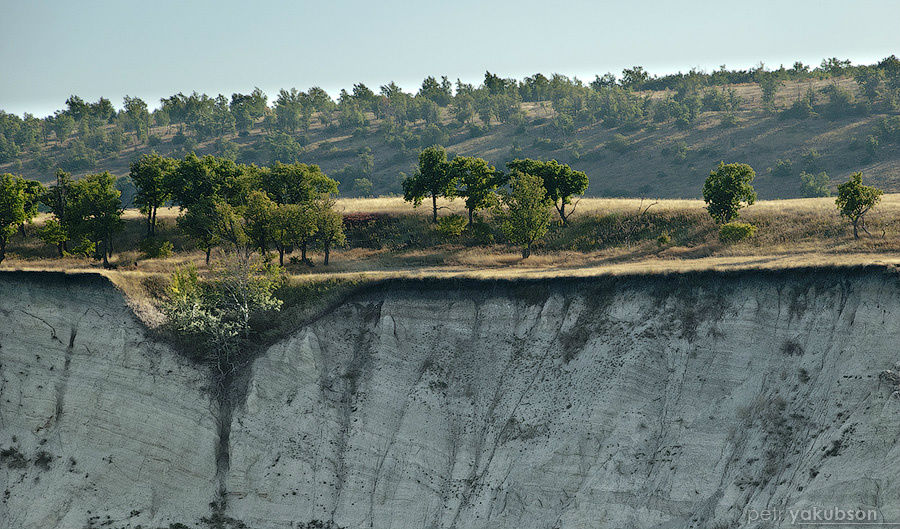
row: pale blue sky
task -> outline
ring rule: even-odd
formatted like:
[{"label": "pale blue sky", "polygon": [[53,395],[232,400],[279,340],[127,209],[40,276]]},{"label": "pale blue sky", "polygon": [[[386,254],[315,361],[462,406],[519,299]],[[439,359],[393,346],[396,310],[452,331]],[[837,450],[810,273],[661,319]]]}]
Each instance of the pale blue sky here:
[{"label": "pale blue sky", "polygon": [[393,79],[406,89],[415,90],[426,74],[479,83],[486,69],[505,77],[557,72],[589,80],[598,74],[640,64],[655,74],[700,67],[709,70],[721,64],[744,68],[762,61],[772,67],[798,60],[816,64],[823,58],[834,56],[868,63],[900,51],[900,4],[897,0],[663,1],[464,0],[420,2],[392,0],[244,1],[0,0],[0,109],[17,113],[30,112],[43,116],[60,107],[71,93],[92,101],[103,95],[119,107],[125,94],[140,96],[156,107],[159,97],[195,90],[211,94],[250,90],[257,85],[272,97],[279,88],[321,86],[333,94],[361,80],[374,89]]}]

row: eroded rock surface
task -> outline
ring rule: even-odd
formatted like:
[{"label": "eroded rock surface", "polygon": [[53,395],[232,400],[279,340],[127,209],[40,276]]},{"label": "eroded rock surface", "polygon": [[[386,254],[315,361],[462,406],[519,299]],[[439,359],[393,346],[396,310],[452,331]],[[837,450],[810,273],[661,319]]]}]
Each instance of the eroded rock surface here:
[{"label": "eroded rock surface", "polygon": [[349,303],[273,348],[255,363],[249,397],[233,423],[229,513],[251,525],[276,526],[294,520],[333,519],[345,527],[402,528],[706,527],[744,525],[748,509],[826,506],[875,508],[888,520],[900,520],[900,481],[896,480],[900,429],[900,401],[878,373],[900,361],[900,302],[896,277],[880,275],[803,273],[607,280],[510,288],[438,288],[427,294],[403,287]]},{"label": "eroded rock surface", "polygon": [[109,520],[120,526],[164,526],[184,520],[198,520],[209,513],[209,504],[216,499],[214,447],[217,439],[212,402],[204,391],[208,377],[168,348],[153,342],[114,287],[101,277],[6,273],[0,276],[0,488],[0,527],[34,529],[99,527]]},{"label": "eroded rock surface", "polygon": [[[390,283],[357,296],[272,347],[254,362],[245,401],[232,411],[225,514],[254,528],[280,528],[315,519],[330,519],[347,528],[763,527],[746,521],[749,510],[824,507],[877,509],[881,520],[900,521],[900,481],[896,480],[900,432],[900,388],[889,373],[900,360],[900,288],[896,274],[858,270],[614,278],[528,283]],[[1,282],[2,447],[17,444],[29,462],[23,470],[1,465],[9,493],[0,515],[25,527],[79,527],[87,509],[125,525],[131,508],[154,522],[197,523],[216,494],[214,407],[203,391],[204,374],[148,340],[111,286],[80,290],[64,281],[50,286],[19,280]],[[49,470],[40,470],[32,461],[41,448],[55,454]],[[64,394],[61,419],[55,412],[60,385]],[[65,466],[70,454],[79,459],[74,473]],[[78,327],[74,347],[67,346],[71,327]],[[32,512],[28,501],[47,503]]]}]

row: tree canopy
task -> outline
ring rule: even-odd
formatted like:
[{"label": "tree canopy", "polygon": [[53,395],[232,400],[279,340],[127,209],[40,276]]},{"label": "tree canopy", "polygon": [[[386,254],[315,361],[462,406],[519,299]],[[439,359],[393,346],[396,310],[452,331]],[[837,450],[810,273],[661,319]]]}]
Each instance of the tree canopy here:
[{"label": "tree canopy", "polygon": [[433,222],[437,222],[437,201],[439,197],[451,198],[455,196],[455,177],[449,170],[446,151],[441,146],[433,146],[425,149],[419,154],[416,172],[402,182],[404,194],[404,200],[411,202],[416,206],[420,205],[423,199],[430,196],[432,200]]},{"label": "tree canopy", "polygon": [[505,183],[505,175],[497,170],[482,158],[458,156],[449,163],[448,171],[451,178],[457,183],[458,187],[454,194],[463,198],[468,212],[468,220],[470,226],[473,222],[473,217],[478,210],[494,206],[497,188]]},{"label": "tree canopy", "polygon": [[541,178],[547,197],[554,205],[563,223],[567,224],[571,211],[566,213],[566,206],[572,203],[573,197],[583,194],[589,184],[587,175],[583,172],[575,170],[566,164],[562,164],[554,160],[546,161],[527,159],[518,159],[508,163],[507,166],[510,170],[532,175]]},{"label": "tree canopy", "polygon": [[547,233],[550,220],[550,202],[540,177],[523,173],[517,172],[512,175],[510,182],[510,191],[501,194],[501,201],[503,208],[498,209],[497,214],[500,219],[503,232],[512,243],[521,246],[523,259],[530,257],[532,245]]},{"label": "tree canopy", "polygon": [[751,184],[755,176],[755,172],[748,164],[736,163],[727,164],[720,162],[719,166],[711,172],[704,184],[702,192],[709,214],[719,223],[728,223],[738,217],[739,211],[745,205],[752,205],[756,199],[756,194]]},{"label": "tree canopy", "polygon": [[842,216],[847,217],[852,225],[854,238],[859,239],[858,229],[861,228],[868,234],[865,224],[865,215],[880,201],[883,191],[875,187],[862,185],[862,172],[856,172],[851,175],[848,181],[839,185],[836,204]]}]

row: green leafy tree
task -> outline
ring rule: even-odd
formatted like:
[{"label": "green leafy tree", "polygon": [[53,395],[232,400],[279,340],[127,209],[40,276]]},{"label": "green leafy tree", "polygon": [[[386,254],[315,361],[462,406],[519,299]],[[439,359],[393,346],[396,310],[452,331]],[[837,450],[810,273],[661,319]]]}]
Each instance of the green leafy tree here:
[{"label": "green leafy tree", "polygon": [[474,216],[477,211],[495,205],[497,188],[504,183],[504,175],[498,171],[485,160],[481,158],[457,156],[449,163],[449,171],[452,177],[456,182],[458,187],[454,194],[464,198],[468,216],[468,223],[471,227],[474,220]]},{"label": "green leafy tree", "polygon": [[[270,218],[271,224],[271,235],[272,241],[279,254],[279,265],[283,267],[285,254],[290,252],[295,246],[299,246],[312,238],[316,228],[314,215],[311,210],[298,204],[284,204],[275,206],[272,210]],[[302,259],[307,259],[304,252]]]},{"label": "green leafy tree", "polygon": [[125,95],[123,104],[125,121],[128,129],[134,132],[135,142],[139,138],[144,137],[149,130],[150,120],[150,116],[146,102],[138,97],[132,97]]},{"label": "green leafy tree", "polygon": [[260,171],[258,167],[238,164],[229,159],[208,155],[201,158],[190,152],[178,164],[172,175],[172,182],[171,186],[173,201],[183,208],[188,207],[194,202],[207,197],[217,197],[233,205],[243,205],[252,189],[258,186]]},{"label": "green leafy tree", "polygon": [[309,124],[308,117],[305,111],[304,106],[304,94],[293,87],[291,90],[280,89],[279,95],[275,102],[275,111],[278,127],[282,130],[293,133],[299,128],[307,129]]},{"label": "green leafy tree", "polygon": [[323,265],[328,266],[330,259],[330,253],[332,248],[343,245],[346,239],[343,227],[343,217],[335,208],[335,201],[331,197],[323,196],[317,201],[316,216],[316,228],[318,241],[322,248],[324,255]]},{"label": "green leafy tree", "polygon": [[572,203],[573,198],[584,193],[589,183],[587,175],[583,172],[575,170],[565,164],[561,164],[555,160],[543,161],[528,159],[510,161],[507,166],[510,170],[532,175],[541,178],[549,200],[553,203],[563,223],[568,224],[569,218],[574,208],[567,212],[565,207]]},{"label": "green leafy tree", "polygon": [[801,184],[801,190],[806,197],[826,197],[830,195],[829,185],[830,179],[825,171],[815,174],[805,172],[801,172],[800,176]]},{"label": "green leafy tree", "polygon": [[249,194],[247,205],[244,209],[243,216],[243,230],[252,248],[257,249],[263,258],[267,260],[267,253],[274,240],[274,216],[277,206],[263,191],[254,191]]},{"label": "green leafy tree", "polygon": [[621,86],[625,88],[640,89],[642,85],[650,79],[649,73],[645,71],[642,66],[636,66],[632,68],[624,69],[622,73]]},{"label": "green leafy tree", "polygon": [[740,163],[725,164],[721,161],[716,170],[712,171],[703,186],[703,195],[709,213],[718,223],[727,223],[737,218],[741,208],[754,203],[756,199],[756,194],[751,184],[756,174],[749,165]]},{"label": "green leafy tree", "polygon": [[46,243],[56,245],[61,258],[66,251],[69,234],[72,230],[72,220],[69,216],[68,202],[73,181],[69,173],[59,169],[55,172],[55,183],[49,187],[40,199],[41,203],[49,209],[59,227],[55,227],[48,232],[49,238],[41,237]]},{"label": "green leafy tree", "polygon": [[37,181],[25,179],[20,179],[25,198],[25,207],[26,220],[19,225],[19,232],[23,239],[27,236],[25,226],[26,222],[30,222],[38,213],[40,203],[47,190],[44,185]]},{"label": "green leafy tree", "polygon": [[432,200],[433,222],[437,223],[437,213],[438,209],[437,202],[438,197],[454,198],[456,179],[449,169],[446,152],[443,147],[433,146],[425,149],[419,154],[417,171],[411,176],[403,180],[404,200],[413,203],[414,207],[418,207],[425,197],[430,196]]},{"label": "green leafy tree", "polygon": [[143,156],[131,164],[129,175],[137,189],[134,201],[147,216],[147,236],[156,234],[157,218],[157,210],[172,198],[172,177],[178,165],[177,161],[152,152]]},{"label": "green leafy tree", "polygon": [[168,133],[170,122],[170,116],[167,110],[161,108],[154,111],[152,115],[154,122],[157,127],[165,127]]},{"label": "green leafy tree", "polygon": [[69,240],[68,232],[65,226],[56,218],[49,218],[44,223],[37,231],[38,237],[46,244],[57,247],[58,257],[64,257],[65,253],[64,245]]},{"label": "green leafy tree", "polygon": [[115,177],[106,172],[86,176],[76,181],[71,184],[67,215],[75,221],[74,227],[78,234],[97,245],[100,249],[104,266],[109,267],[109,258],[112,254],[112,237],[122,229],[123,225],[121,218],[120,192],[115,188]]},{"label": "green leafy tree", "polygon": [[859,239],[858,229],[860,228],[868,234],[865,224],[865,215],[880,201],[883,191],[875,187],[862,185],[862,172],[856,172],[851,175],[848,181],[838,186],[838,192],[836,203],[841,215],[848,218],[852,225],[854,238]]},{"label": "green leafy tree", "polygon": [[325,174],[318,165],[311,165],[300,163],[284,164],[276,161],[268,170],[261,173],[261,181],[260,186],[277,204],[296,204],[309,202],[322,193],[333,194],[338,194],[338,182]]},{"label": "green leafy tree", "polygon": [[861,93],[870,104],[874,104],[880,95],[885,76],[883,71],[877,68],[865,66],[859,69],[855,74],[854,79],[859,87]]},{"label": "green leafy tree", "polygon": [[775,111],[776,107],[775,100],[778,88],[782,85],[782,81],[773,74],[759,70],[757,79],[761,92],[762,105],[765,110],[771,112]]},{"label": "green leafy tree", "polygon": [[61,145],[71,134],[75,127],[75,121],[73,117],[64,113],[58,113],[52,120],[52,126],[53,130],[56,135],[57,143]]},{"label": "green leafy tree", "polygon": [[541,178],[537,176],[515,172],[510,181],[510,191],[501,194],[501,203],[503,207],[498,207],[496,215],[500,219],[502,231],[511,242],[522,247],[522,259],[530,257],[533,244],[539,240],[547,233],[549,226],[551,201],[548,197]]},{"label": "green leafy tree", "polygon": [[0,179],[0,263],[6,258],[6,249],[9,239],[28,218],[26,211],[26,203],[25,184],[23,180],[10,174],[1,174]]},{"label": "green leafy tree", "polygon": [[193,202],[183,210],[177,221],[177,225],[186,235],[197,243],[198,247],[205,252],[205,263],[209,266],[212,249],[221,244],[220,227],[223,223],[216,197],[205,197]]},{"label": "green leafy tree", "polygon": [[373,192],[373,185],[371,181],[367,178],[363,177],[364,178],[358,178],[353,180],[352,192],[355,196],[362,197],[367,197],[372,196]]}]

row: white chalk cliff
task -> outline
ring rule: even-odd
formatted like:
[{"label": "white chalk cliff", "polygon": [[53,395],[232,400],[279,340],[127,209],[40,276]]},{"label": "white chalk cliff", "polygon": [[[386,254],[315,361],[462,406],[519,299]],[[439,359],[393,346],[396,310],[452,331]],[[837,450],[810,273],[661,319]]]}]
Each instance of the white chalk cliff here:
[{"label": "white chalk cliff", "polygon": [[258,529],[291,527],[318,518],[349,528],[423,528],[770,527],[746,518],[751,510],[817,507],[877,509],[881,520],[900,521],[900,480],[896,479],[900,445],[900,390],[889,373],[900,360],[900,281],[890,272],[867,269],[609,278],[528,282],[390,282],[358,294],[270,348],[253,362],[245,397],[233,410],[227,439],[228,465],[216,464],[218,407],[207,391],[208,374],[160,343],[130,314],[119,292],[99,278],[17,274],[0,275],[0,476],[3,490],[0,527],[80,529],[108,519],[111,527],[197,525],[224,492],[225,515]]}]

